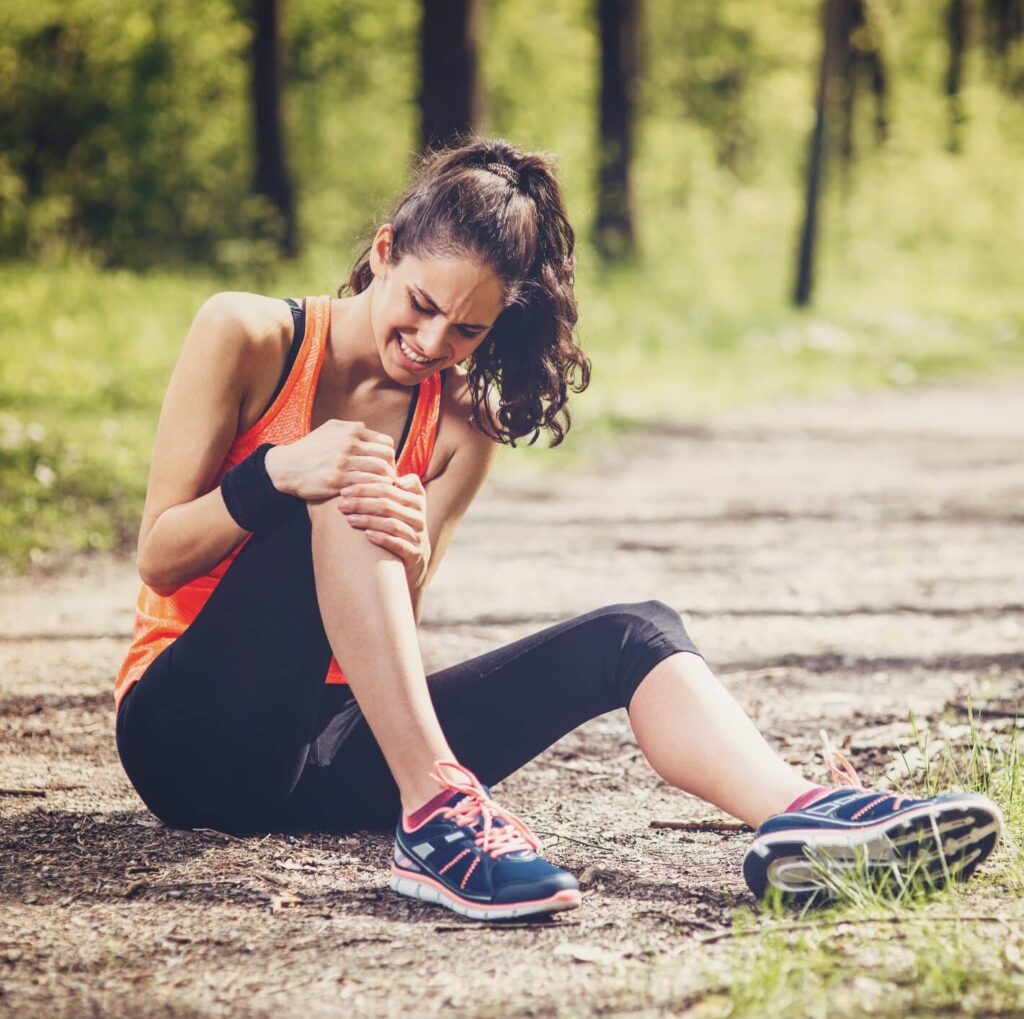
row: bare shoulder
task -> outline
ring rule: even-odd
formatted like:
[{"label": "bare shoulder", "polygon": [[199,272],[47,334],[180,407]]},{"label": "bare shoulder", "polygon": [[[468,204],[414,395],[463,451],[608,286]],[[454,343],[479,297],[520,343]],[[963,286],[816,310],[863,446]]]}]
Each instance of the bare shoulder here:
[{"label": "bare shoulder", "polygon": [[[437,455],[434,460],[436,467],[435,475],[443,472],[455,455],[471,469],[475,468],[485,472],[496,454],[500,444],[477,428],[472,422],[473,399],[468,380],[469,374],[461,365],[454,365],[446,373],[441,398],[441,411],[437,442]],[[496,414],[498,406],[498,394],[492,390],[488,395],[488,404],[491,414]],[[471,467],[467,462],[472,461]]]},{"label": "bare shoulder", "polygon": [[232,340],[246,344],[251,348],[269,345],[277,347],[283,337],[290,337],[292,320],[290,310],[284,301],[253,293],[224,291],[214,294],[204,302],[195,316],[195,325],[204,335]]},{"label": "bare shoulder", "polygon": [[240,434],[253,425],[273,394],[288,353],[293,331],[292,311],[283,300],[245,292],[220,292],[207,299],[197,313],[186,346],[196,345],[202,348],[201,358],[214,358],[234,374],[237,381],[237,418]]}]

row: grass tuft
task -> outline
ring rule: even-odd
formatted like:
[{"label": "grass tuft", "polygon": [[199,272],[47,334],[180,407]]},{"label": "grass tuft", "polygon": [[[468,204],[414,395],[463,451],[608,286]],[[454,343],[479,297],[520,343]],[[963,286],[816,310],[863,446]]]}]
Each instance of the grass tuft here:
[{"label": "grass tuft", "polygon": [[840,900],[826,908],[790,909],[775,896],[756,910],[738,909],[730,935],[684,957],[684,963],[649,985],[667,987],[656,1006],[668,1012],[686,1007],[705,1017],[819,1016],[834,1019],[867,1015],[889,1017],[953,1015],[1015,1016],[1024,1014],[1024,909],[1018,901],[1024,875],[1024,809],[1021,804],[1021,733],[1017,718],[986,718],[984,709],[969,705],[966,724],[944,720],[928,726],[912,715],[909,721],[911,741],[895,752],[889,780],[879,782],[906,796],[929,796],[953,789],[989,795],[1003,811],[1006,825],[1000,845],[970,882],[942,884],[925,873],[912,874],[896,894],[882,892],[869,872],[830,877]]}]

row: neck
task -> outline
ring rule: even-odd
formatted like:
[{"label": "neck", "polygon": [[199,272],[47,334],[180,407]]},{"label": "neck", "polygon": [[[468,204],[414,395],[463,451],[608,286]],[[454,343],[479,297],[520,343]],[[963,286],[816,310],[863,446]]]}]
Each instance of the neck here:
[{"label": "neck", "polygon": [[392,391],[410,388],[392,380],[385,370],[373,336],[370,313],[373,282],[368,289],[355,296],[332,300],[331,313],[329,356],[334,372],[347,380],[347,391]]}]

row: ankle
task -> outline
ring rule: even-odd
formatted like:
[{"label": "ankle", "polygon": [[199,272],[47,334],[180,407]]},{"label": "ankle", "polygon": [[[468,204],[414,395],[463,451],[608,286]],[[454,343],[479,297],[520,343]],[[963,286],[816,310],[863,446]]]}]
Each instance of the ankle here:
[{"label": "ankle", "polygon": [[441,790],[440,785],[428,778],[426,783],[420,782],[413,784],[404,785],[400,787],[400,796],[403,815],[411,815],[435,798]]},{"label": "ankle", "polygon": [[469,787],[483,792],[483,788],[475,775],[449,755],[434,760],[431,770],[415,772],[398,781],[404,823],[406,819],[419,815],[426,816],[435,811],[457,791]]},{"label": "ankle", "polygon": [[758,798],[756,808],[750,811],[749,816],[735,815],[756,829],[770,817],[803,809],[811,804],[819,797],[831,791],[831,787],[825,787],[803,779],[781,785]]},{"label": "ankle", "polygon": [[434,795],[429,799],[412,808],[408,807],[403,800],[402,817],[402,826],[407,831],[412,831],[419,827],[446,804],[456,792],[452,787],[448,787],[438,792],[435,786]]},{"label": "ankle", "polygon": [[833,787],[819,786],[813,786],[802,793],[786,806],[782,812],[787,813],[799,811],[811,805],[824,796],[833,791]]}]

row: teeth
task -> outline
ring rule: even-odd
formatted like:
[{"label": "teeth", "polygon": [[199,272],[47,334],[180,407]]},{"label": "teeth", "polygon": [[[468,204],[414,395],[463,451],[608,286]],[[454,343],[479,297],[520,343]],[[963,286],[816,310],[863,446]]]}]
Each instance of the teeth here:
[{"label": "teeth", "polygon": [[432,363],[433,359],[426,358],[419,355],[414,352],[407,346],[403,340],[399,336],[399,344],[404,354],[411,360],[421,364],[427,364]]}]

